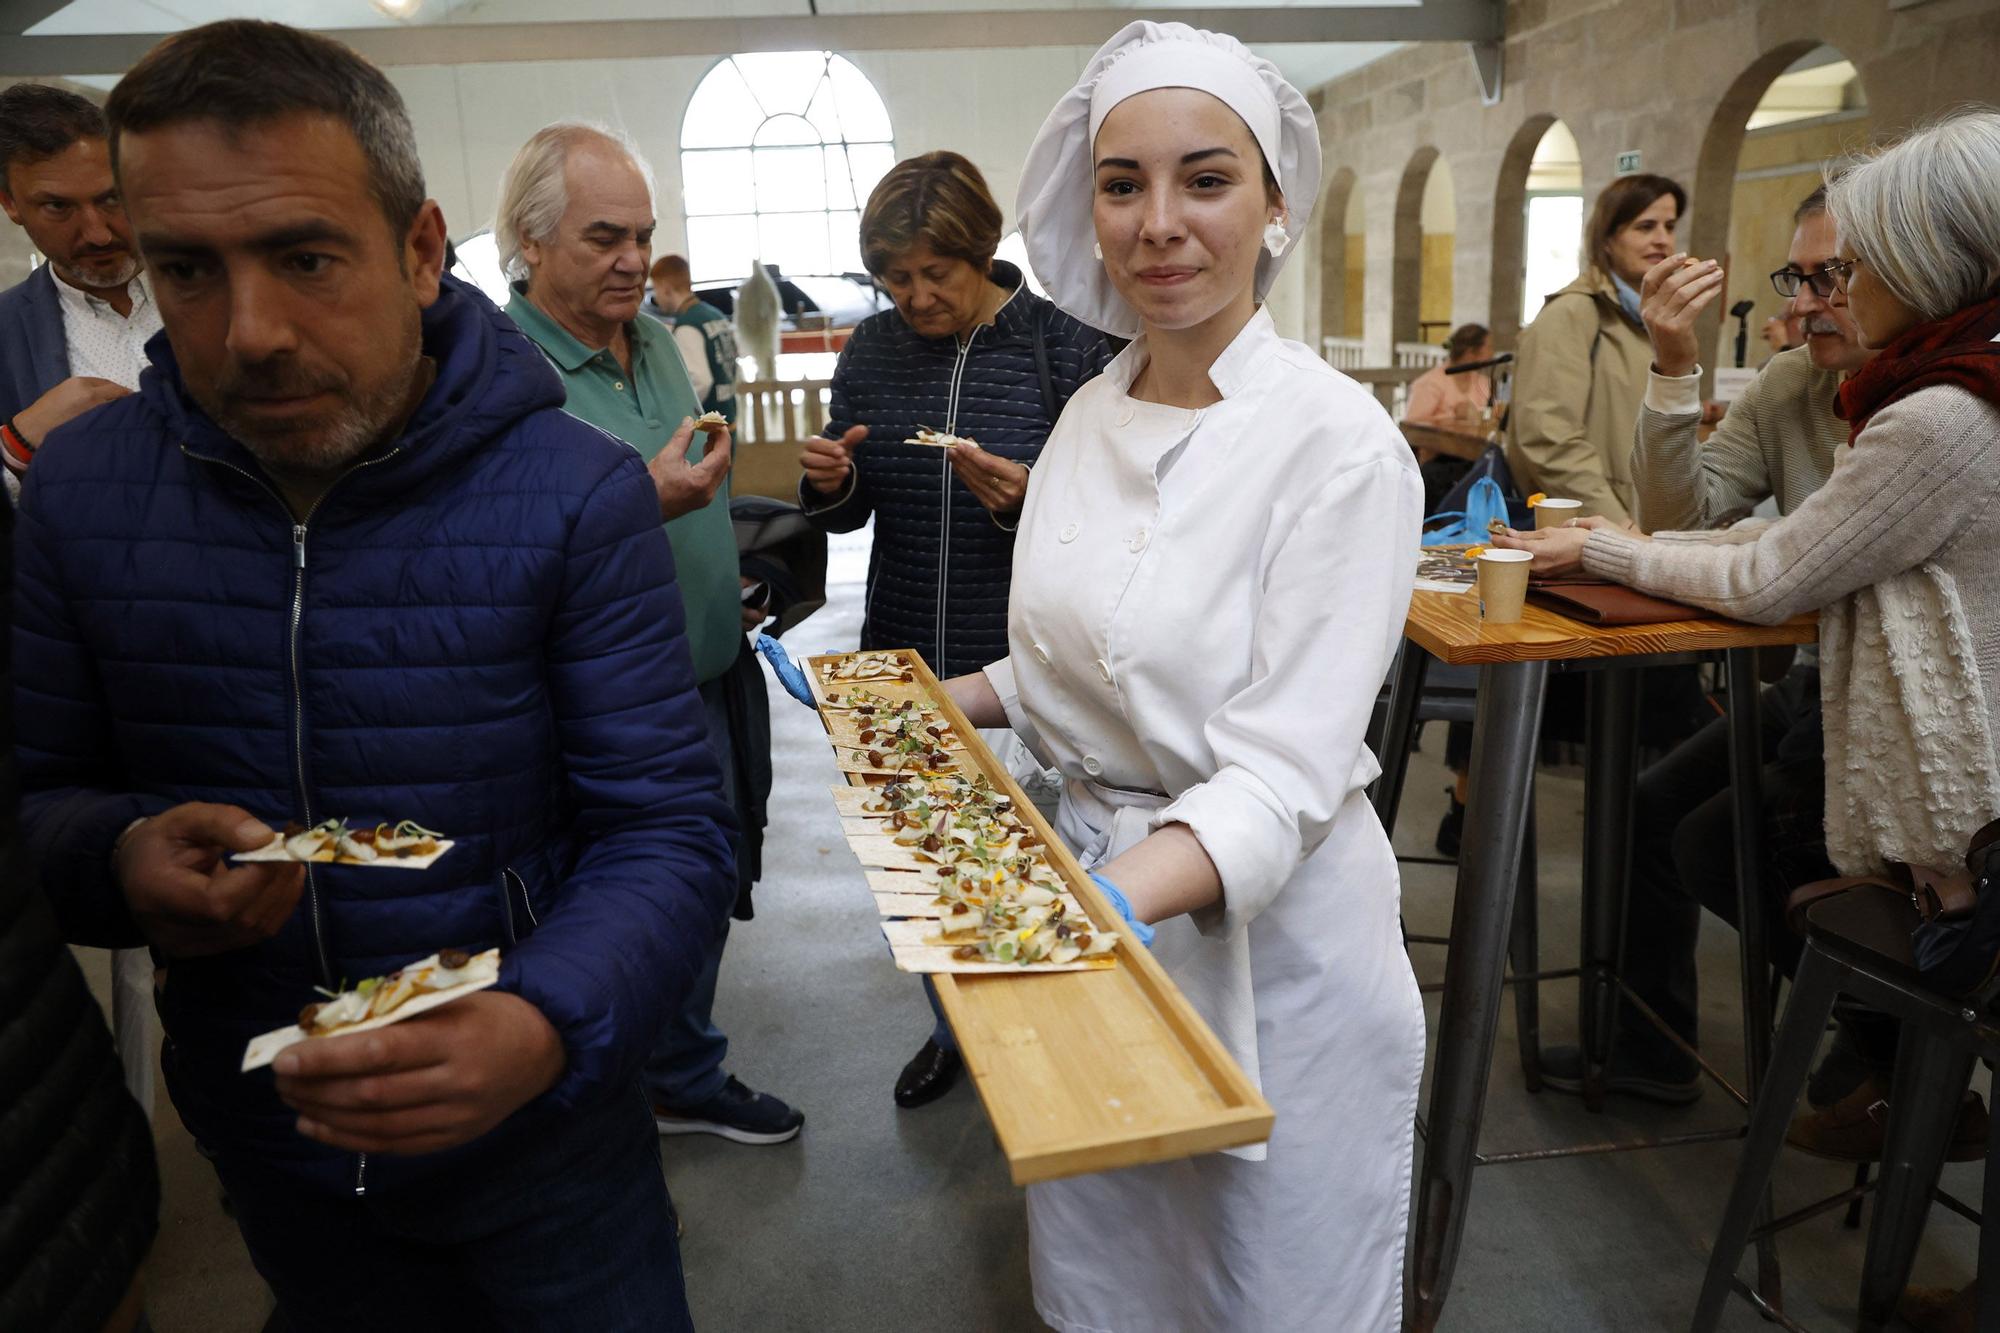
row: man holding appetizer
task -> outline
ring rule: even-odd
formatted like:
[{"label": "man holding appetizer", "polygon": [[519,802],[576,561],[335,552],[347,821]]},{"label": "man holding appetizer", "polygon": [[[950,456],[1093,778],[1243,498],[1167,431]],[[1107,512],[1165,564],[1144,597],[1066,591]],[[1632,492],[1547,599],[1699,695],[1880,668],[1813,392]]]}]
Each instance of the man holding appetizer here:
[{"label": "man holding appetizer", "polygon": [[[536,132],[518,152],[503,177],[494,230],[502,266],[514,284],[506,314],[541,348],[564,382],[568,411],[631,446],[651,473],[686,608],[688,641],[705,721],[705,737],[742,826],[749,824],[749,800],[740,780],[758,757],[747,750],[750,729],[731,725],[747,695],[763,698],[763,674],[746,642],[738,550],[729,512],[730,433],[726,424],[696,431],[702,411],[672,331],[640,313],[655,222],[652,173],[629,140],[609,130],[578,123],[558,123]],[[724,1070],[729,1043],[712,1016],[722,948],[718,940],[705,973],[665,1026],[643,1076],[661,1134],[707,1133],[750,1145],[777,1144],[798,1136],[805,1117],[781,1099],[749,1088]],[[750,880],[739,848],[737,883],[746,916]]]},{"label": "man holding appetizer", "polygon": [[[561,412],[562,386],[539,350],[469,287],[444,276],[445,220],[425,190],[404,103],[381,73],[335,42],[273,24],[230,20],[168,37],[125,76],[107,106],[120,192],[164,323],[139,391],[50,434],[27,477],[20,518],[15,660],[25,830],[52,903],[74,940],[151,947],[170,964],[160,999],[169,1087],[181,1116],[218,1170],[254,1260],[294,1328],[325,1331],[408,1323],[514,1328],[675,1329],[689,1326],[671,1213],[635,1074],[660,1024],[704,970],[730,896],[730,818],[717,790],[656,491],[632,453]],[[498,984],[373,1032],[311,1038],[279,1053],[272,1076],[240,1070],[250,1038],[293,1022],[310,1002],[444,949],[502,951]],[[331,817],[360,830],[412,820],[456,843],[432,866],[232,863],[288,823],[311,827]]]}]

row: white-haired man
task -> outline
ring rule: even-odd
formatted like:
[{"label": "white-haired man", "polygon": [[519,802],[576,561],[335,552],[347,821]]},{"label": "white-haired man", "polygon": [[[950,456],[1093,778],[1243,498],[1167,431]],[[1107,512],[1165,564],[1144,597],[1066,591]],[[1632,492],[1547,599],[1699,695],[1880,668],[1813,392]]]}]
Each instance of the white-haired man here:
[{"label": "white-haired man", "polygon": [[[1836,257],[1836,231],[1821,188],[1799,204],[1787,265],[1770,276],[1779,295],[1789,298],[1806,343],[1773,356],[1706,442],[1697,437],[1701,410],[1696,320],[1724,292],[1725,274],[1714,259],[1687,264],[1679,254],[1654,267],[1642,284],[1642,313],[1655,353],[1632,459],[1638,521],[1648,531],[1715,529],[1738,521],[1767,499],[1788,515],[1825,483],[1849,425],[1834,414],[1838,387],[1871,358],[1829,267]],[[1703,905],[1730,921],[1735,915],[1730,782],[1726,727],[1719,719],[1644,771],[1635,790],[1633,870],[1625,924],[1624,979],[1676,1033],[1692,1044],[1698,1040],[1695,947]],[[1809,652],[1760,701],[1766,758],[1761,785],[1770,858],[1811,879],[1824,865],[1824,781],[1818,660]],[[1608,1089],[1667,1103],[1688,1102],[1700,1094],[1695,1062],[1626,1005],[1607,1082]],[[1874,1035],[1866,1022],[1842,1028],[1843,1039],[1808,1091],[1818,1114],[1802,1121],[1802,1133],[1813,1134],[1829,1108],[1851,1092],[1894,1050],[1892,1034],[1873,1050],[1854,1049]],[[1582,1063],[1573,1046],[1546,1051],[1546,1081],[1560,1090],[1580,1090]],[[1799,944],[1779,918],[1783,895],[1773,894],[1766,934],[1789,967]]]},{"label": "white-haired man", "polygon": [[[701,409],[670,329],[641,315],[655,219],[651,172],[628,139],[602,128],[564,122],[544,128],[524,143],[503,178],[494,230],[500,259],[515,291],[506,313],[542,348],[567,384],[567,411],[625,441],[646,458],[659,498],[687,612],[687,637],[724,788],[742,821],[745,809],[731,701],[742,689],[747,650],[742,630],[739,563],[728,507],[729,432],[717,431],[703,444],[691,426]],[[780,1099],[753,1091],[723,1070],[728,1044],[711,1017],[722,949],[719,944],[685,1007],[666,1023],[643,1075],[661,1134],[711,1133],[751,1145],[783,1142],[798,1135],[805,1117]],[[751,658],[748,686],[762,692],[762,680]],[[739,867],[739,911],[747,900]]]}]

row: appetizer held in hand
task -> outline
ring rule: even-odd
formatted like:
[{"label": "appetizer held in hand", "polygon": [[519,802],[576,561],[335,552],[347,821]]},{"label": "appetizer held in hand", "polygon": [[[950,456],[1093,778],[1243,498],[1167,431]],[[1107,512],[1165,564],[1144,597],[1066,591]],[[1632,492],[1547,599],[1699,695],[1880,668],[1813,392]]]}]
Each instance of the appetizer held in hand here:
[{"label": "appetizer held in hand", "polygon": [[444,950],[381,977],[367,979],[352,988],[336,992],[321,990],[326,999],[306,1005],[294,1025],[262,1034],[248,1044],[242,1065],[244,1072],[269,1064],[281,1050],[304,1040],[371,1030],[404,1020],[494,984],[499,977],[500,951],[495,947],[476,954],[454,948]]},{"label": "appetizer held in hand", "polygon": [[452,848],[454,842],[409,820],[351,830],[343,819],[330,819],[308,828],[290,822],[269,844],[254,851],[235,854],[232,859],[241,862],[293,861],[297,862],[420,869],[427,867]]}]

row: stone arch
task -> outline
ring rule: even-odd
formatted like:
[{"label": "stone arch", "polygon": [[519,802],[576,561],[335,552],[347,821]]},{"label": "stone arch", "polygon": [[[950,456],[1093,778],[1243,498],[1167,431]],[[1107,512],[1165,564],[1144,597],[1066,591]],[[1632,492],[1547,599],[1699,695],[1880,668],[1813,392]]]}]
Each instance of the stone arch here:
[{"label": "stone arch", "polygon": [[1345,334],[1347,301],[1347,217],[1351,195],[1356,188],[1357,178],[1352,168],[1343,167],[1336,171],[1322,191],[1319,253],[1320,275],[1320,327],[1322,336],[1337,337]]},{"label": "stone arch", "polygon": [[1391,289],[1391,342],[1416,342],[1419,338],[1422,232],[1422,202],[1431,171],[1441,157],[1438,148],[1426,144],[1415,151],[1405,167],[1397,191],[1393,215]]},{"label": "stone arch", "polygon": [[1560,118],[1550,112],[1529,117],[1514,133],[1502,155],[1491,214],[1491,267],[1487,324],[1497,345],[1511,345],[1519,333],[1523,293],[1527,191],[1530,167],[1542,139]]},{"label": "stone arch", "polygon": [[[1759,56],[1734,80],[1715,107],[1703,137],[1690,199],[1691,225],[1681,234],[1687,252],[1705,258],[1725,258],[1730,237],[1735,179],[1750,118],[1772,83],[1799,59],[1831,43],[1818,37],[1801,37],[1776,45]],[[1696,333],[1702,347],[1713,348],[1720,324],[1723,302],[1718,302],[1701,317]],[[1863,95],[1867,97],[1866,77],[1857,63],[1857,76],[1862,79]]]}]

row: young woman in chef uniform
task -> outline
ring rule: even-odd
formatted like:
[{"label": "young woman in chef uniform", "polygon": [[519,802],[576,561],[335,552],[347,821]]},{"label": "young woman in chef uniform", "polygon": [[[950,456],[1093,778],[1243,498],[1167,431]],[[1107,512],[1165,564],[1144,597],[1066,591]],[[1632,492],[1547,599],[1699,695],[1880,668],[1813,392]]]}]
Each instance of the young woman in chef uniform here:
[{"label": "young woman in chef uniform", "polygon": [[1305,231],[1322,168],[1314,115],[1299,93],[1230,36],[1140,21],[1102,47],[1030,148],[1017,211],[1034,268],[1056,303],[1083,322],[1136,341],[1070,401],[1034,472],[1016,542],[1007,658],[949,686],[976,726],[1010,725],[1068,780],[1057,823],[1063,837],[1157,933],[1153,951],[1277,1111],[1269,1145],[1028,1187],[1032,1272],[1040,1315],[1066,1333],[1399,1329],[1402,1267],[1424,1029],[1418,990],[1400,940],[1398,867],[1362,789],[1378,772],[1363,735],[1401,631],[1419,550],[1420,478],[1406,442],[1370,394],[1276,331],[1261,303],[1290,241]]}]

